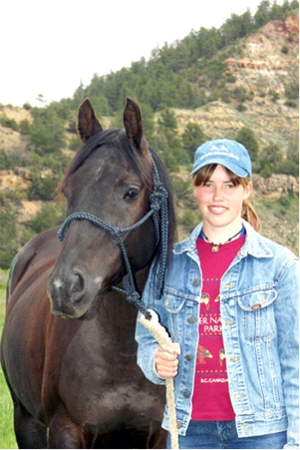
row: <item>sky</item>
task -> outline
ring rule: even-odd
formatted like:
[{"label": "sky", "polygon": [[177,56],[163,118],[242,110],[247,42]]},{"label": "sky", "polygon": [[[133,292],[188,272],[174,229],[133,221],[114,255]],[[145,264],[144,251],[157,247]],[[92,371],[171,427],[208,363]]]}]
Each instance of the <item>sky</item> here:
[{"label": "sky", "polygon": [[1,44],[0,57],[1,66],[0,75],[0,104],[11,104],[18,107],[28,102],[33,106],[40,104],[36,99],[41,93],[47,103],[71,96],[82,81],[84,86],[89,84],[94,74],[105,75],[125,67],[130,67],[131,63],[143,57],[148,60],[153,49],[162,47],[166,42],[170,44],[187,36],[193,29],[198,31],[202,26],[206,28],[219,27],[234,13],[239,15],[244,13],[248,7],[254,15],[261,0],[132,0],[51,0],[14,0],[1,2],[0,39]]}]

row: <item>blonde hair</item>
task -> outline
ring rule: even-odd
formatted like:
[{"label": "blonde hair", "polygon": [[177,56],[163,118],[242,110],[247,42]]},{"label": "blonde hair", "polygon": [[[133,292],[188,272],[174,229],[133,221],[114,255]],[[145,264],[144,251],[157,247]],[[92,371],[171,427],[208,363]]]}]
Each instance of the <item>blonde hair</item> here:
[{"label": "blonde hair", "polygon": [[[241,217],[247,221],[258,233],[261,229],[261,224],[257,214],[253,206],[248,199],[243,200]],[[205,166],[196,173],[193,178],[193,182],[195,186],[200,186],[204,184],[209,181],[211,177],[217,166],[217,164],[210,164]],[[251,180],[249,176],[242,178],[237,175],[225,167],[224,167],[230,179],[234,186],[242,185],[245,189]]]}]

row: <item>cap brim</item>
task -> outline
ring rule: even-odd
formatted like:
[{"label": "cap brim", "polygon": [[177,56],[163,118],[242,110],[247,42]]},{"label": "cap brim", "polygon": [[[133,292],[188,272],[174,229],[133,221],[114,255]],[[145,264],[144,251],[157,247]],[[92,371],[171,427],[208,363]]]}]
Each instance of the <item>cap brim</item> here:
[{"label": "cap brim", "polygon": [[242,178],[244,178],[248,176],[251,178],[251,174],[250,174],[245,170],[239,166],[233,163],[229,164],[224,163],[224,160],[220,160],[216,157],[215,157],[210,162],[207,158],[206,160],[201,162],[192,169],[191,175],[193,175],[197,172],[202,168],[208,165],[213,164],[219,164],[225,167],[230,170],[238,176]]}]

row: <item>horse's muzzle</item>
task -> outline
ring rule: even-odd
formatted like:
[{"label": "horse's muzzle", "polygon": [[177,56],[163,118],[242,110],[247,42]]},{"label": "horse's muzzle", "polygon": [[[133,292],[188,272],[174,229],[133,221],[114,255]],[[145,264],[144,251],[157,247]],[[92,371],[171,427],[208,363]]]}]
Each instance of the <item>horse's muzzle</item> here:
[{"label": "horse's muzzle", "polygon": [[63,274],[52,273],[49,279],[48,288],[48,294],[51,304],[51,312],[55,315],[61,317],[77,318],[82,316],[86,311],[86,307],[84,299],[86,292],[87,284],[86,278],[82,271],[76,268],[75,267],[72,271],[67,271]]}]

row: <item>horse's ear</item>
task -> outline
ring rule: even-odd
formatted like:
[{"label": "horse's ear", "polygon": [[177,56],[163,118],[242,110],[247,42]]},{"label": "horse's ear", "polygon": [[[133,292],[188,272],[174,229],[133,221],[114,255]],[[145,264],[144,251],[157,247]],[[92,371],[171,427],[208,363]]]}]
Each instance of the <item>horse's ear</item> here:
[{"label": "horse's ear", "polygon": [[79,108],[78,115],[78,130],[82,141],[84,142],[91,136],[102,130],[102,127],[99,122],[96,116],[93,108],[89,99],[87,97],[84,101]]},{"label": "horse's ear", "polygon": [[127,135],[133,142],[136,147],[140,150],[142,150],[143,130],[142,120],[140,108],[136,102],[130,98],[127,98],[127,100],[124,111],[123,118],[124,125]]}]

